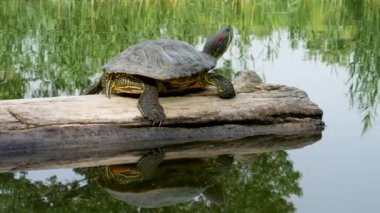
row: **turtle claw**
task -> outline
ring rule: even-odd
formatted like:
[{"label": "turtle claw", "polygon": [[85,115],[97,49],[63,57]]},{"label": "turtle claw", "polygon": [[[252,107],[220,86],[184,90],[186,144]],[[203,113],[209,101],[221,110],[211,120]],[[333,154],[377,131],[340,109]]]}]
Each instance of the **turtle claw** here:
[{"label": "turtle claw", "polygon": [[165,118],[165,116],[164,109],[160,106],[162,105],[158,105],[160,104],[156,105],[151,109],[149,114],[148,114],[147,118],[153,122],[153,125],[158,125],[159,127]]},{"label": "turtle claw", "polygon": [[159,105],[159,106],[152,107],[155,109],[145,109],[145,110],[140,108],[140,110],[142,114],[144,117],[152,122],[152,126],[156,126],[160,127],[163,123],[165,118],[165,116],[163,108]]},{"label": "turtle claw", "polygon": [[163,123],[163,121],[154,121],[153,123],[152,121],[152,126],[161,127],[161,126]]},{"label": "turtle claw", "polygon": [[156,160],[162,162],[164,158],[165,154],[162,148],[155,148],[157,149],[153,149],[150,154],[152,156],[154,156]]}]

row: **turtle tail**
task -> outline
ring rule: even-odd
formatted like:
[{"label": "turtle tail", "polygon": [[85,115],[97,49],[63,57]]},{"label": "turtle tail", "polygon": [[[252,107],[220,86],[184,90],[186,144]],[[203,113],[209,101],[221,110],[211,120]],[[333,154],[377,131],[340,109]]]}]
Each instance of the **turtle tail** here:
[{"label": "turtle tail", "polygon": [[103,89],[101,81],[99,81],[94,84],[83,93],[83,95],[97,94],[101,92]]}]

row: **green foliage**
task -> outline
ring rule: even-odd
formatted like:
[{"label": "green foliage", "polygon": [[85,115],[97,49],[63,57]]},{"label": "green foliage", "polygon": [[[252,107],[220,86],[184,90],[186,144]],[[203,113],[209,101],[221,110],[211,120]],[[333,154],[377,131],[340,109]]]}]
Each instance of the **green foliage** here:
[{"label": "green foliage", "polygon": [[111,1],[39,0],[30,1],[18,0],[1,0],[0,5],[0,94],[0,99],[8,99],[28,97],[41,97],[78,94],[89,86],[99,72],[99,67],[111,57],[130,45],[147,39],[168,38],[184,40],[196,45],[205,40],[206,36],[213,33],[223,25],[232,24],[237,30],[237,36],[233,43],[239,50],[239,59],[232,55],[232,63],[240,63],[243,67],[252,59],[248,47],[253,39],[259,40],[267,45],[266,55],[268,59],[276,59],[279,43],[274,43],[271,36],[277,31],[286,32],[291,43],[291,48],[298,48],[304,44],[307,50],[307,58],[315,60],[320,60],[328,64],[349,67],[351,77],[349,83],[352,102],[365,113],[364,122],[365,128],[370,127],[377,108],[379,97],[378,93],[379,83],[379,52],[380,41],[377,37],[380,31],[379,14],[380,7],[377,0],[304,0],[244,0],[240,1],[234,0],[217,1],[203,0],[196,1],[186,0],[152,0],[130,1],[117,0]]},{"label": "green foliage", "polygon": [[9,173],[0,174],[0,212],[120,212],[121,209],[130,210],[130,208],[125,204],[114,200],[110,197],[94,183],[89,184],[85,184],[84,180],[64,183],[57,181],[57,177],[53,176],[43,182],[39,181],[35,182],[28,180],[25,173],[21,173],[19,178],[14,175],[16,174]]},{"label": "green foliage", "polygon": [[363,3],[363,10],[361,14],[357,14],[355,22],[357,27],[356,30],[357,32],[353,38],[355,44],[350,62],[350,73],[351,79],[350,94],[352,102],[357,104],[360,110],[362,110],[365,114],[363,119],[364,127],[364,131],[371,127],[373,118],[376,114],[377,107],[379,100],[379,91],[380,86],[379,82],[380,76],[380,41],[379,37],[380,31],[380,3],[377,1],[370,1]]},{"label": "green foliage", "polygon": [[[299,182],[301,177],[300,173],[294,170],[292,163],[289,159],[286,152],[281,151],[279,152],[262,154],[258,156],[253,156],[250,161],[244,164],[237,162],[234,163],[230,172],[225,172],[221,180],[223,190],[225,191],[226,205],[223,209],[216,206],[209,205],[204,202],[193,202],[155,209],[141,209],[140,212],[218,212],[222,211],[229,212],[294,212],[295,208],[293,204],[287,200],[292,195],[300,196],[302,194]],[[125,203],[111,198],[97,183],[97,179],[99,175],[99,169],[95,168],[88,168],[74,169],[79,174],[85,177],[83,180],[78,180],[64,183],[57,181],[57,177],[53,176],[43,182],[39,181],[35,182],[29,180],[26,173],[22,173],[18,175],[7,173],[0,174],[0,212],[137,212],[136,208],[129,206]]]},{"label": "green foliage", "polygon": [[244,170],[242,165],[235,167],[232,177],[229,178],[226,184],[226,188],[228,189],[229,204],[231,212],[285,212],[295,212],[295,208],[293,204],[287,200],[291,195],[302,196],[302,190],[299,185],[301,174],[293,169],[292,163],[288,158],[286,152],[281,151],[279,152],[261,154],[255,159],[245,172],[248,175],[242,175]]}]

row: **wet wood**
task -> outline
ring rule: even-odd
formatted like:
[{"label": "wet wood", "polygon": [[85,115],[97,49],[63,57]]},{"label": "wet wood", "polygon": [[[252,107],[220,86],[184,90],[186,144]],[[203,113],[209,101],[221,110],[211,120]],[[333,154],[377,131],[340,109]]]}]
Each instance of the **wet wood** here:
[{"label": "wet wood", "polygon": [[299,89],[281,85],[259,84],[252,83],[252,75],[245,73],[234,84],[237,94],[234,99],[219,99],[212,87],[204,91],[180,96],[161,97],[160,101],[165,110],[167,119],[162,127],[152,127],[150,122],[145,120],[138,111],[136,98],[112,96],[110,100],[103,95],[44,98],[0,101],[0,170],[4,170],[28,168],[41,168],[43,164],[49,162],[50,167],[57,165],[70,165],[76,162],[87,162],[91,159],[100,159],[122,154],[181,144],[188,144],[196,142],[225,141],[237,140],[245,137],[272,136],[288,136],[320,134],[323,128],[322,111],[317,105],[310,101],[306,93]]},{"label": "wet wood", "polygon": [[[85,141],[78,138],[82,133],[69,126],[70,130],[63,130],[68,133],[67,139],[54,137],[56,132],[51,132],[50,139],[46,139],[33,143],[29,140],[24,143],[19,143],[12,141],[6,146],[2,145],[0,156],[0,172],[4,172],[37,169],[66,168],[72,168],[129,163],[136,163],[142,155],[147,153],[153,148],[162,148],[165,153],[165,159],[173,159],[211,157],[226,154],[237,156],[241,156],[281,150],[297,149],[315,143],[321,139],[321,129],[316,129],[308,123],[295,125],[291,124],[279,124],[275,126],[237,125],[229,125],[195,128],[178,128],[174,129],[166,127],[145,129],[146,137],[142,138],[131,138],[133,133],[130,129],[104,128],[86,130],[85,134],[94,133],[91,141]],[[155,134],[164,135],[166,139],[154,141]],[[272,131],[273,127],[279,129],[294,129],[291,131]],[[102,140],[106,137],[107,145]],[[59,146],[51,146],[52,143]]]}]

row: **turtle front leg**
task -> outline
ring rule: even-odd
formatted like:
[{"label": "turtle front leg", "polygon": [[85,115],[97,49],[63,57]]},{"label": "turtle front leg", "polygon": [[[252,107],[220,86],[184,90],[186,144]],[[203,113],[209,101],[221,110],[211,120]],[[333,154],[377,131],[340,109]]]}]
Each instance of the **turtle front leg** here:
[{"label": "turtle front leg", "polygon": [[217,87],[218,96],[225,99],[232,98],[235,96],[235,91],[232,83],[227,79],[224,76],[212,73],[207,73],[204,78],[204,79],[208,84],[213,85]]},{"label": "turtle front leg", "polygon": [[140,96],[138,103],[138,107],[143,116],[149,120],[153,122],[153,126],[157,126],[156,125],[160,126],[165,118],[164,108],[160,105],[158,98],[159,96],[157,86],[153,83],[146,83],[145,80],[143,84],[144,88],[144,89],[141,95]]}]

